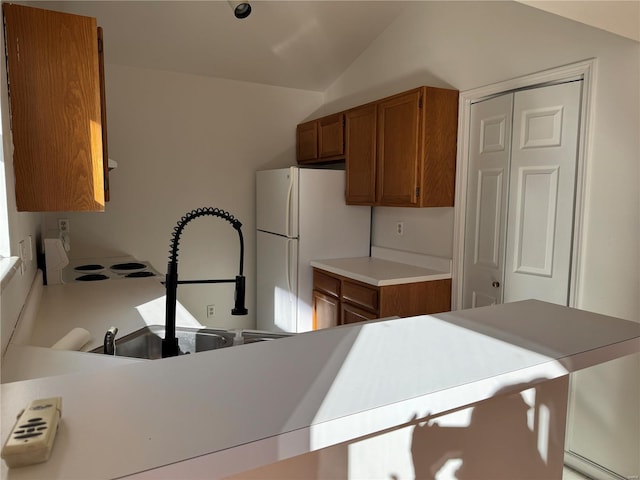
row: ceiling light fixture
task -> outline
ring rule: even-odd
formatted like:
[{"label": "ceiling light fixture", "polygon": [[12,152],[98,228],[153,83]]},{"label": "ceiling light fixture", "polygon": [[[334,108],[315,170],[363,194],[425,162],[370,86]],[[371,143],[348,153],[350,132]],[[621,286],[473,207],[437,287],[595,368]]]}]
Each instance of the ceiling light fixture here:
[{"label": "ceiling light fixture", "polygon": [[239,19],[243,19],[249,16],[252,10],[250,3],[246,1],[234,1],[228,0],[229,5],[230,5],[234,12],[235,17]]}]

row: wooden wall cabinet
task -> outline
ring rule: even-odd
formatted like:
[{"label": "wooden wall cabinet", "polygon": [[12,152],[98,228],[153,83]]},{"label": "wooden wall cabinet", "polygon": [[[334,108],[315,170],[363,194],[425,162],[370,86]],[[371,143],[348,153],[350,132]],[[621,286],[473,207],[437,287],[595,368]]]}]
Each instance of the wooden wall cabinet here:
[{"label": "wooden wall cabinet", "polygon": [[345,112],[345,136],[346,140],[345,149],[346,173],[346,203],[357,205],[376,205],[376,186],[377,180],[376,157],[376,146],[377,104],[370,103]]},{"label": "wooden wall cabinet", "polygon": [[14,147],[13,158],[17,207],[19,211],[103,211],[108,195],[108,176],[106,146],[106,116],[104,102],[104,65],[102,57],[102,34],[93,18],[4,3],[3,9],[4,16],[12,134]]},{"label": "wooden wall cabinet", "polygon": [[315,162],[318,158],[318,122],[315,120],[298,125],[296,130],[297,140],[297,161],[301,164]]},{"label": "wooden wall cabinet", "polygon": [[347,176],[346,204],[409,207],[434,207],[453,206],[454,194],[457,132],[458,91],[431,87],[420,87],[347,111],[345,115],[345,127],[347,142],[345,159]]},{"label": "wooden wall cabinet", "polygon": [[344,159],[344,113],[341,112],[297,125],[297,160],[299,164],[304,164],[321,163]]},{"label": "wooden wall cabinet", "polygon": [[317,329],[369,320],[394,316],[403,317],[444,312],[451,309],[451,279],[382,286],[377,287],[319,269],[313,268],[313,329]]}]

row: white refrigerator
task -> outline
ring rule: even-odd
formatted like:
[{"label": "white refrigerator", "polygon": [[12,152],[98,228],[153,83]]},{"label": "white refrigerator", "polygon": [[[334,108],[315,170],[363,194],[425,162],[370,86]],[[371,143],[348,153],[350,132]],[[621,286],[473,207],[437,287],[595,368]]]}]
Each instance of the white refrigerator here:
[{"label": "white refrigerator", "polygon": [[302,332],[312,330],[312,295],[313,275],[310,260],[322,259],[369,256],[370,245],[371,207],[345,205],[345,171],[337,170],[290,167],[281,169],[258,171],[256,177],[257,274],[257,329],[276,332]]}]

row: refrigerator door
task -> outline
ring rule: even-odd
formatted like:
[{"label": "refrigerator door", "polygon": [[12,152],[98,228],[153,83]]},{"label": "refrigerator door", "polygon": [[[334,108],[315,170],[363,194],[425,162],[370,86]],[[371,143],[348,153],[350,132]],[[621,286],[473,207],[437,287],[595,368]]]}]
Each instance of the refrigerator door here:
[{"label": "refrigerator door", "polygon": [[257,283],[257,329],[275,332],[297,332],[297,303],[298,279],[297,275],[298,255],[298,240],[259,231],[257,231],[257,269],[259,273]]},{"label": "refrigerator door", "polygon": [[260,171],[256,172],[256,230],[273,233],[291,238],[298,238],[298,217],[299,169],[295,167],[281,169]]}]

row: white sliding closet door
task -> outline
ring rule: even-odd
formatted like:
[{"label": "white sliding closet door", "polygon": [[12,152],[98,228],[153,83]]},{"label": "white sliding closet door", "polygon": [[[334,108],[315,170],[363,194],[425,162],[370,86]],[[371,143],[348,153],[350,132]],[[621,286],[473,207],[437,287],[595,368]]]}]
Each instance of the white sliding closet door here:
[{"label": "white sliding closet door", "polygon": [[463,290],[463,309],[533,298],[566,305],[568,301],[571,261],[576,170],[582,81],[577,81],[510,93],[474,104],[471,108],[471,135],[465,233],[465,248]]},{"label": "white sliding closet door", "polygon": [[471,107],[471,130],[467,205],[465,227],[465,242],[463,292],[463,308],[472,308],[502,303],[502,287],[504,264],[504,250],[511,141],[513,94],[508,94],[475,104]]},{"label": "white sliding closet door", "polygon": [[514,115],[508,214],[504,290],[504,302],[534,298],[563,305],[568,305],[571,259],[578,138],[580,111],[581,82],[572,82],[517,92],[514,99]]}]

